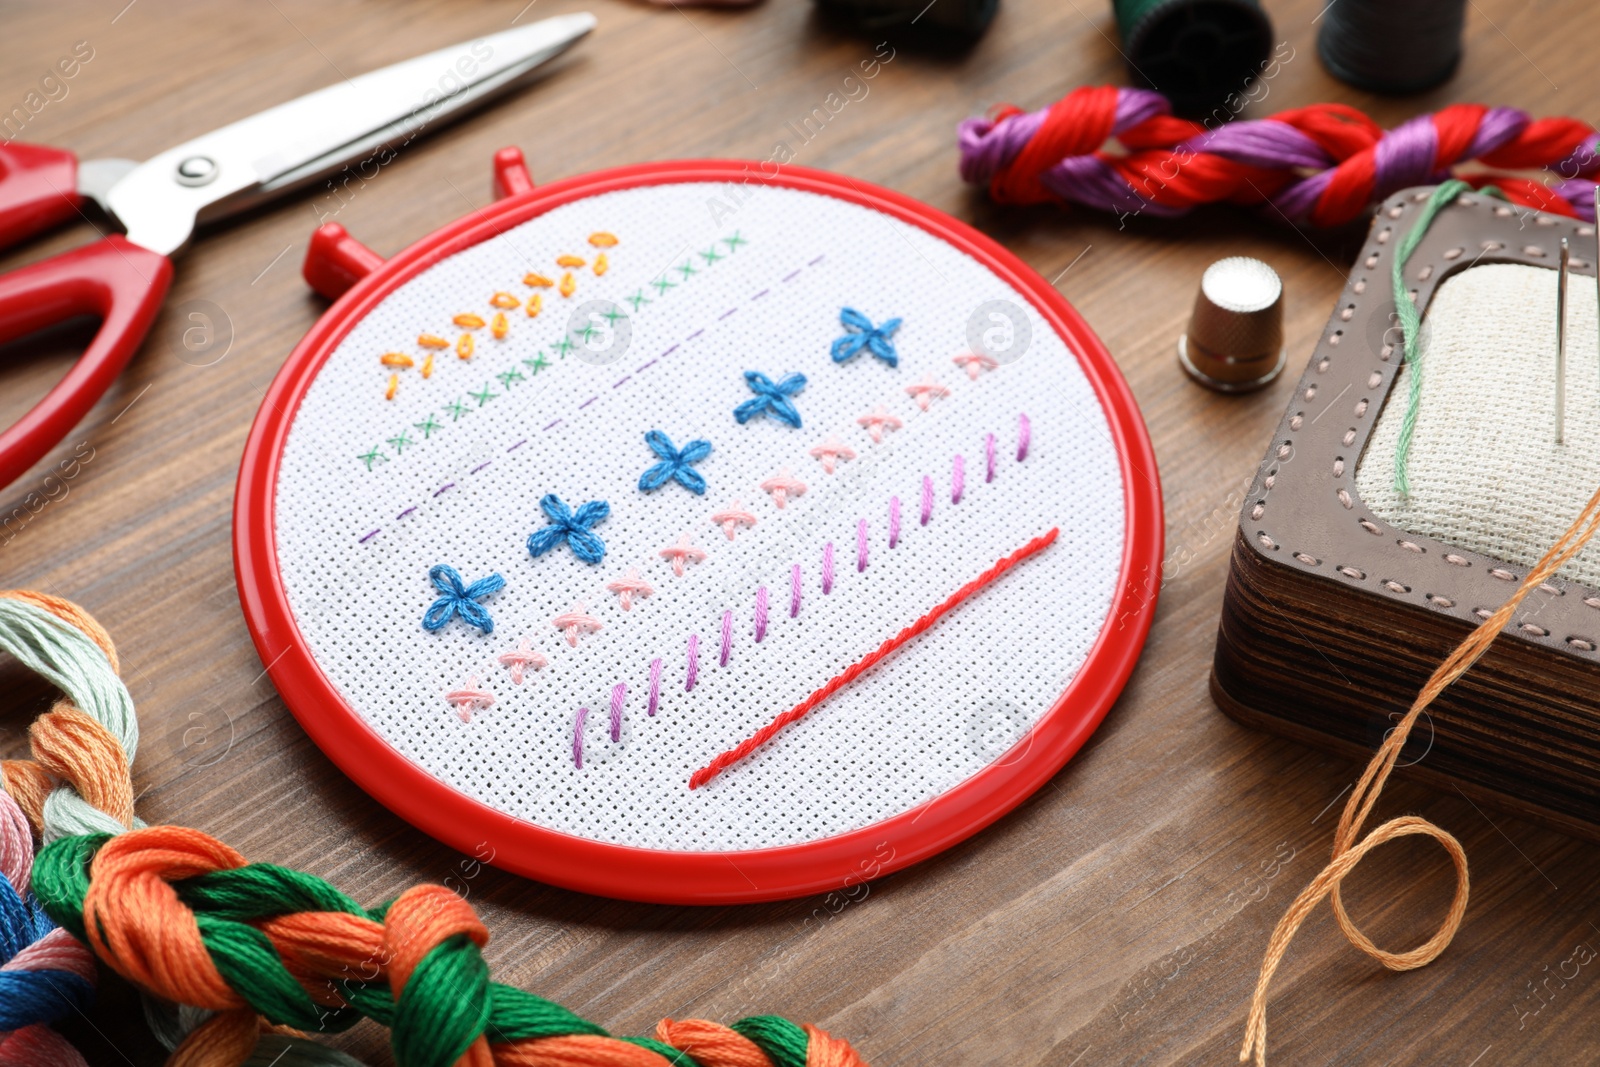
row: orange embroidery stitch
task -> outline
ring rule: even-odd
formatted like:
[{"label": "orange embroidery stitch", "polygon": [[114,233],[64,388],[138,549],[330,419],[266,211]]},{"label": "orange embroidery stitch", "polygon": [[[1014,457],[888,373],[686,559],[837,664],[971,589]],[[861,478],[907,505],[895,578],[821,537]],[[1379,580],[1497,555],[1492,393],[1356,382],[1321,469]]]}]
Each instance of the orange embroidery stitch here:
[{"label": "orange embroidery stitch", "polygon": [[491,326],[491,330],[492,334],[495,339],[503,339],[506,335],[508,331],[508,323],[504,312],[497,312],[493,318]]},{"label": "orange embroidery stitch", "polygon": [[485,320],[481,317],[472,313],[462,313],[453,317],[452,322],[457,326],[466,329],[475,329],[482,328],[485,324]]},{"label": "orange embroidery stitch", "polygon": [[489,300],[490,305],[502,309],[513,309],[520,306],[520,302],[517,298],[506,292],[502,291],[497,291]]},{"label": "orange embroidery stitch", "polygon": [[618,243],[618,238],[609,232],[601,231],[592,234],[588,237],[588,241],[592,246],[599,247],[615,247]]},{"label": "orange embroidery stitch", "polygon": [[402,353],[390,352],[383,354],[380,358],[380,363],[385,366],[407,368],[414,366],[414,362],[411,356]]},{"label": "orange embroidery stitch", "polygon": [[526,307],[528,318],[536,317],[542,309],[542,298],[540,294],[536,293],[530,295]]},{"label": "orange embroidery stitch", "polygon": [[605,274],[608,268],[608,260],[605,253],[600,253],[596,258],[593,267],[593,271],[596,276],[600,276]]},{"label": "orange embroidery stitch", "polygon": [[428,333],[424,333],[419,335],[417,342],[420,346],[428,348],[443,349],[450,347],[449,341],[442,337]]},{"label": "orange embroidery stitch", "polygon": [[385,400],[393,400],[397,392],[398,384],[398,374],[391,374],[388,383],[385,395]]},{"label": "orange embroidery stitch", "polygon": [[421,368],[421,374],[425,379],[430,378],[433,370],[434,357],[431,351],[426,357]]},{"label": "orange embroidery stitch", "polygon": [[586,262],[583,258],[571,255],[562,255],[557,257],[556,261],[557,265],[566,268],[574,268],[586,266]]},{"label": "orange embroidery stitch", "polygon": [[472,337],[467,334],[462,334],[458,340],[456,346],[456,352],[459,358],[466,361],[472,357],[474,350],[474,342]]},{"label": "orange embroidery stitch", "polygon": [[563,297],[570,297],[575,290],[575,282],[572,273],[568,272],[563,274],[559,289],[560,292]]},{"label": "orange embroidery stitch", "polygon": [[524,276],[523,281],[526,286],[545,288],[552,287],[554,283],[550,278],[538,273],[530,272]]}]

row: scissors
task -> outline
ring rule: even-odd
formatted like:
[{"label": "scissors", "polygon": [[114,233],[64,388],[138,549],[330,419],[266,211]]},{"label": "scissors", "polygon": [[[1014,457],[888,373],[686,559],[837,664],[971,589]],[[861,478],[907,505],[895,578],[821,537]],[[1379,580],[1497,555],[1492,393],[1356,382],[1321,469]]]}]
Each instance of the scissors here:
[{"label": "scissors", "polygon": [[197,226],[238,214],[362,160],[385,163],[426,127],[447,121],[507,90],[591,31],[594,17],[584,13],[560,16],[431,52],[300,97],[174,147],[142,163],[114,158],[79,162],[72,152],[39,145],[0,143],[0,248],[81,215],[85,200],[97,204],[124,232],[0,276],[0,344],[79,315],[96,316],[102,325],[77,362],[31,410],[0,435],[0,489],[12,482],[56,445],[92,409],[146,337],[172,280],[171,257],[188,243]]}]

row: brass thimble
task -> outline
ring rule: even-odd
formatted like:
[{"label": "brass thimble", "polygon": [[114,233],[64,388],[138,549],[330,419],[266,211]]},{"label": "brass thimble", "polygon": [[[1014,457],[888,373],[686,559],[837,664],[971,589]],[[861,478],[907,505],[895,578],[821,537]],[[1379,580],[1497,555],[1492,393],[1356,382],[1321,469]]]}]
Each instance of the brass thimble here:
[{"label": "brass thimble", "polygon": [[1178,358],[1185,371],[1204,386],[1223,392],[1243,392],[1261,388],[1276,378],[1286,364],[1282,320],[1282,282],[1270,265],[1250,257],[1236,256],[1213,262],[1203,274],[1187,331],[1178,341]]}]

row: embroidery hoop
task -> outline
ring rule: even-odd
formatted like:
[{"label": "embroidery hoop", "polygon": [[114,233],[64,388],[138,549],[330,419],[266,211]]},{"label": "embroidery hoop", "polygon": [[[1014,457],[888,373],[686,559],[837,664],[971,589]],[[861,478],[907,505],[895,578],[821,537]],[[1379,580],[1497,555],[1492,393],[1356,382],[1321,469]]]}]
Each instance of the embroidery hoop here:
[{"label": "embroidery hoop", "polygon": [[[1105,348],[1072,307],[1046,281],[1001,246],[957,220],[896,192],[805,167],[786,167],[778,178],[761,177],[745,162],[708,160],[655,163],[613,169],[515,192],[420,240],[370,271],[333,304],[293,351],[264,398],[241,461],[234,516],[235,569],[244,614],[257,650],[290,710],[319,747],[370,795],[423,831],[468,853],[492,838],[497,866],[550,883],[595,894],[652,902],[710,904],[782,899],[839,888],[911,865],[948,848],[999,819],[1038,789],[1072,757],[1102,721],[1133,669],[1154,615],[1163,541],[1163,518],[1153,450],[1131,392]],[[314,658],[292,610],[278,563],[274,498],[283,451],[301,400],[343,338],[396,288],[447,258],[561,205],[609,192],[682,182],[747,183],[824,195],[887,214],[964,252],[1019,293],[1074,353],[1103,410],[1122,479],[1125,518],[1120,570],[1107,614],[1086,658],[1065,691],[1013,747],[955,787],[908,811],[850,832],[798,844],[744,851],[669,851],[605,843],[535,825],[467,797],[401,755],[349,706]],[[882,842],[891,843],[892,858],[863,873],[862,862]],[[516,190],[502,171],[496,187]]]}]

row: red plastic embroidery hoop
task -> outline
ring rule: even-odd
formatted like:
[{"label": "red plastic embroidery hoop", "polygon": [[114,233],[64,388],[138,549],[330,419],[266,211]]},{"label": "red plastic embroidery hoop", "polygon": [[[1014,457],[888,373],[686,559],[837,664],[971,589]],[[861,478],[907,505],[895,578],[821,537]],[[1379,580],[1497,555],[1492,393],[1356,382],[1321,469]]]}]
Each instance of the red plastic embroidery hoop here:
[{"label": "red plastic embroidery hoop", "polygon": [[[331,224],[318,231],[309,249],[304,273],[315,289],[337,300],[290,355],[263,401],[243,453],[234,514],[235,571],[244,614],[258,653],[292,713],[319,747],[370,795],[424,832],[470,854],[485,840],[495,841],[494,865],[552,884],[611,897],[675,904],[720,904],[775,900],[838,889],[917,863],[975,834],[1020,804],[1069,761],[1102,721],[1134,668],[1155,612],[1163,547],[1163,514],[1154,453],[1133,396],[1106,349],[1069,303],[1019,258],[965,224],[892,190],[826,172],[791,166],[769,180],[756,165],[733,161],[683,161],[645,164],[602,171],[535,188],[517,150],[507,148],[495,157],[495,202],[422,239],[386,261]],[[315,661],[297,625],[279,571],[275,540],[274,502],[280,459],[298,405],[326,360],[349,331],[399,286],[441,260],[569,201],[623,189],[667,183],[748,181],[822,194],[884,212],[967,253],[1025,296],[1075,353],[1104,410],[1123,478],[1125,519],[1120,571],[1109,611],[1081,670],[1036,725],[1008,752],[952,789],[909,811],[845,834],[783,847],[732,852],[664,851],[601,843],[521,821],[461,794],[403,757],[349,707]],[[862,858],[887,854],[893,857],[863,870]]]}]

